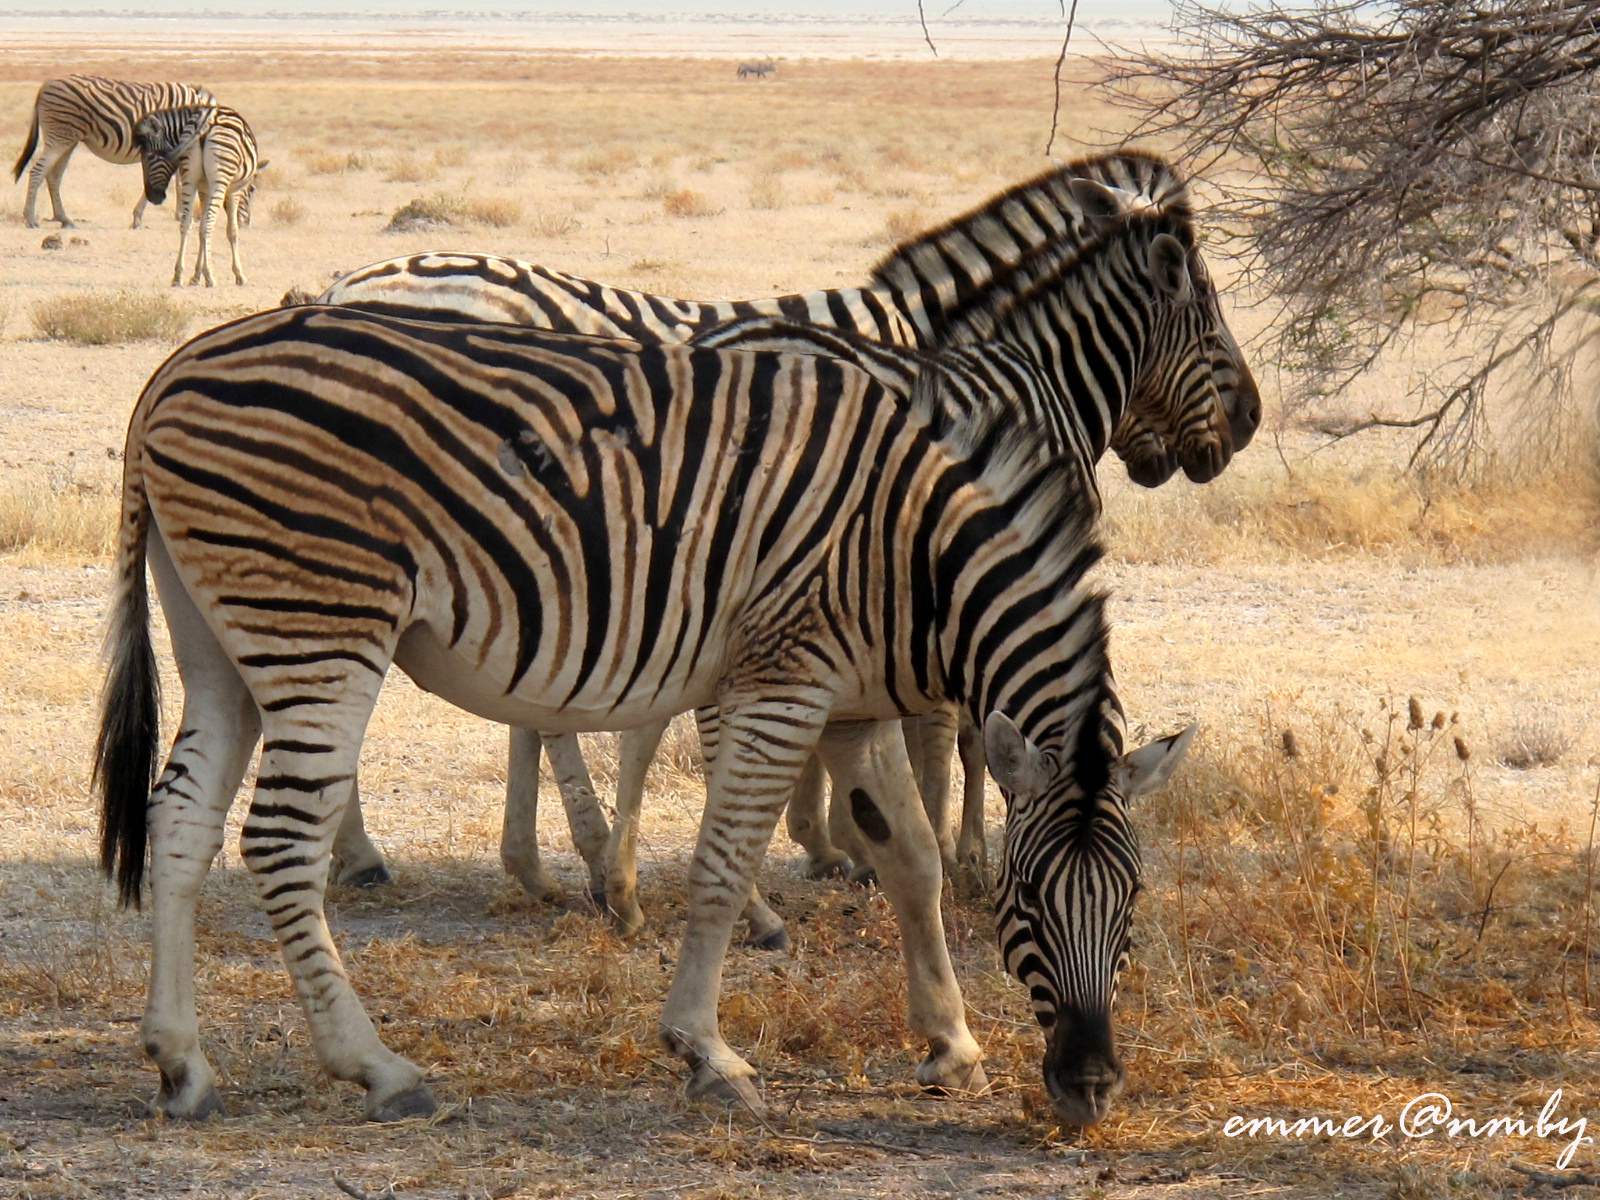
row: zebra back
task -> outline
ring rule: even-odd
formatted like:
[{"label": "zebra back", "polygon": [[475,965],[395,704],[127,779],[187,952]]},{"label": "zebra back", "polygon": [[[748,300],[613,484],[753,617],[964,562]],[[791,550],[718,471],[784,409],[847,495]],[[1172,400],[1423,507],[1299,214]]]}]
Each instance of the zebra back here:
[{"label": "zebra back", "polygon": [[843,330],[895,346],[924,347],[941,345],[947,336],[946,310],[968,303],[1035,247],[1085,237],[1095,219],[1071,188],[1075,177],[1104,183],[1129,211],[1178,209],[1188,205],[1182,182],[1162,160],[1134,151],[1086,158],[1017,185],[966,214],[900,245],[876,266],[866,287],[824,290],[748,300],[688,301],[613,287],[515,259],[477,254],[431,252],[370,264],[343,277],[314,301],[415,318],[499,321],[561,331],[648,341],[681,342],[703,329],[735,320],[765,318]]}]

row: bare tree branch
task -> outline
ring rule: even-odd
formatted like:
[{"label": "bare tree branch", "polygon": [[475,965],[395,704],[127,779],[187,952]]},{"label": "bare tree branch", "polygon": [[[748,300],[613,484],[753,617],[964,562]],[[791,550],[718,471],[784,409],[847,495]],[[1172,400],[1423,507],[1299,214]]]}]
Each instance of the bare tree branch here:
[{"label": "bare tree branch", "polygon": [[1470,457],[1482,436],[1483,403],[1510,371],[1533,372],[1571,401],[1571,368],[1547,360],[1573,354],[1573,339],[1541,318],[1550,311],[1592,325],[1594,304],[1574,302],[1573,290],[1600,276],[1600,0],[1309,0],[1301,6],[1222,11],[1191,0],[1177,0],[1175,23],[1186,43],[1178,51],[1130,51],[1111,64],[1113,92],[1140,113],[1139,132],[1163,134],[1193,170],[1212,173],[1228,190],[1224,213],[1246,237],[1249,278],[1287,306],[1274,346],[1283,361],[1304,368],[1308,390],[1327,396],[1428,327],[1455,329],[1463,352],[1452,380],[1424,379],[1412,393],[1413,417],[1376,416],[1366,427],[1423,429],[1418,451],[1427,461],[1441,448]]}]

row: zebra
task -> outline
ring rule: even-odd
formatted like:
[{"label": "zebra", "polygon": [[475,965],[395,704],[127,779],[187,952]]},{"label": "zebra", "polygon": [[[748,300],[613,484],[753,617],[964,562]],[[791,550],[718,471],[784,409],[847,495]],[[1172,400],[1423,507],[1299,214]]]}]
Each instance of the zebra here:
[{"label": "zebra", "polygon": [[[983,729],[990,769],[1009,801],[998,905],[1006,964],[1026,985],[1047,1036],[1046,1081],[1065,1121],[1101,1121],[1121,1081],[1110,1015],[1139,869],[1124,806],[1188,744],[1186,735],[1125,759],[1098,603],[1081,585],[1098,552],[1088,529],[1097,506],[1079,471],[1040,452],[1038,435],[1005,395],[970,413],[944,393],[956,371],[921,371],[908,398],[849,361],[824,354],[618,342],[503,325],[419,322],[314,305],[258,314],[201,336],[174,354],[145,387],[129,429],[108,673],[95,761],[102,797],[102,863],[127,903],[139,899],[148,849],[153,899],[152,984],[142,1036],[164,1080],[157,1105],[170,1116],[203,1116],[219,1105],[191,1002],[194,899],[256,738],[266,739],[241,848],[278,934],[325,1068],[368,1089],[366,1113],[377,1120],[432,1108],[419,1070],[382,1048],[341,971],[322,912],[335,819],[350,800],[361,735],[388,665],[481,716],[548,730],[629,727],[715,701],[720,722],[691,882],[691,919],[661,1024],[664,1040],[690,1065],[690,1097],[758,1103],[751,1069],[721,1038],[714,1019],[719,965],[772,828],[813,748],[836,780],[869,863],[903,923],[912,1028],[929,1042],[917,1079],[942,1089],[982,1086],[981,1054],[966,1027],[939,920],[940,851],[893,719],[963,704]],[[1223,346],[1201,260],[1171,213],[1120,220],[1063,261],[1031,267],[1026,288],[974,314],[989,336],[962,351],[1060,388],[1081,365],[1125,381],[1135,441],[1172,439],[1170,456],[1210,471],[1225,464],[1227,419],[1213,370],[1180,371],[1188,386],[1213,395],[1207,420],[1176,430],[1140,428],[1185,345]],[[157,705],[144,566],[150,560],[186,689],[182,726],[154,791]],[[1101,357],[1071,364],[1060,350],[1089,331]],[[1054,309],[1062,338],[1041,329],[1040,307]]]},{"label": "zebra", "polygon": [[[1092,504],[1003,408],[952,422],[933,401],[900,402],[856,366],[831,357],[608,341],[516,327],[416,322],[315,305],[254,314],[192,339],[151,377],[130,421],[96,775],[102,796],[102,863],[125,903],[137,903],[150,874],[153,964],[140,1041],[161,1072],[156,1108],[169,1117],[202,1118],[222,1110],[214,1071],[200,1048],[192,982],[196,896],[256,740],[265,742],[240,846],[296,988],[323,1069],[364,1087],[369,1120],[427,1114],[436,1106],[421,1069],[384,1047],[346,977],[323,914],[333,827],[352,787],[362,733],[388,666],[396,663],[423,687],[493,720],[567,731],[642,722],[715,700],[721,716],[699,844],[690,867],[690,919],[660,1023],[661,1040],[687,1064],[690,1099],[761,1106],[755,1072],[720,1035],[716,1013],[721,961],[766,840],[813,749],[839,784],[903,932],[911,1029],[928,1043],[918,1082],[943,1091],[981,1090],[987,1083],[943,937],[938,849],[894,718],[962,702],[983,725],[991,767],[1009,802],[999,914],[1005,964],[1026,986],[1046,1039],[1043,1072],[1064,1121],[1099,1122],[1123,1078],[1110,1020],[1140,868],[1127,802],[1169,775],[1191,732],[1122,754],[1122,718],[1110,681],[1102,598],[1090,585]],[[157,686],[145,565],[150,565],[185,690],[180,729],[157,777]],[[1188,251],[1169,235],[1148,228],[1129,238],[1125,256],[1158,262],[1160,287],[1182,283]],[[1173,292],[1151,333],[1185,319]]]},{"label": "zebra", "polygon": [[[1189,214],[1189,199],[1181,178],[1158,156],[1129,151],[1079,160],[1008,189],[967,214],[898,247],[875,268],[867,286],[744,301],[685,301],[618,289],[533,264],[487,255],[431,252],[382,261],[346,274],[315,301],[411,317],[496,321],[645,341],[680,341],[731,321],[767,317],[847,330],[896,347],[935,347],[960,338],[959,313],[994,290],[1021,260],[1046,248],[1076,245],[1105,215],[1103,193],[1091,218],[1072,181],[1090,180],[1108,188],[1120,211]],[[640,923],[631,869],[619,860],[574,738],[545,738],[577,844],[590,872],[590,886],[626,930]],[[558,896],[560,888],[542,869],[535,837],[539,735],[513,729],[501,854],[507,870],[535,896]],[[961,744],[968,783],[960,841],[941,830],[941,846],[973,887],[987,889],[983,859],[981,750],[969,729]],[[809,770],[788,814],[789,832],[807,851],[806,875],[817,876],[848,868],[849,857],[834,845],[820,812],[821,776]],[[347,813],[335,845],[343,883],[383,883],[389,877],[382,855],[366,836],[358,800]],[[647,767],[662,729],[653,727],[624,735],[619,755],[618,810],[636,813]],[[917,759],[930,796],[948,791],[948,747],[955,730],[935,717],[922,722],[927,742]],[[1259,395],[1245,370],[1240,386],[1227,396],[1233,448],[1246,446],[1260,417]],[[753,911],[750,940],[759,945],[783,945],[781,920],[760,905]]]},{"label": "zebra", "polygon": [[763,61],[752,61],[742,62],[737,69],[738,78],[743,79],[750,77],[764,81],[769,74],[775,73],[776,65],[770,60]]},{"label": "zebra", "polygon": [[[207,88],[172,82],[131,82],[86,75],[71,75],[43,82],[37,94],[28,139],[14,167],[14,182],[28,172],[28,188],[24,216],[28,228],[38,228],[37,201],[41,183],[47,183],[55,221],[65,228],[77,227],[67,215],[60,194],[60,183],[70,157],[80,142],[102,159],[117,164],[132,164],[140,159],[133,131],[139,120],[152,111],[180,106],[217,103]],[[147,201],[142,194],[133,212],[132,228],[140,228]]]},{"label": "zebra", "polygon": [[215,286],[210,260],[211,237],[219,211],[225,211],[236,285],[246,284],[238,244],[241,226],[249,224],[251,199],[259,171],[268,164],[259,159],[255,138],[246,120],[235,110],[221,105],[176,107],[151,113],[140,120],[133,133],[142,160],[146,200],[159,205],[163,203],[172,177],[180,178],[180,244],[171,286],[182,284],[184,254],[197,199],[204,202],[197,257],[189,285],[203,281],[207,287]]}]

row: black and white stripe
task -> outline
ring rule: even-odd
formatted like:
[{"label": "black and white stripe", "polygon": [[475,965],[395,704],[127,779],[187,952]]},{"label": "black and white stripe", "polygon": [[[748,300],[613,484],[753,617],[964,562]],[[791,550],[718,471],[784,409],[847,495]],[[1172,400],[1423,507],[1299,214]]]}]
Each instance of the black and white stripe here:
[{"label": "black and white stripe", "polygon": [[[116,164],[131,164],[141,157],[133,133],[138,122],[150,112],[180,106],[217,103],[206,88],[171,82],[131,82],[86,75],[72,75],[44,82],[37,95],[28,139],[14,167],[14,181],[28,173],[28,187],[24,214],[27,227],[38,228],[37,202],[40,186],[47,182],[55,221],[70,229],[75,223],[67,216],[60,194],[60,182],[73,151],[80,143],[102,159]],[[139,228],[147,201],[142,195],[133,213],[132,227]]]},{"label": "black and white stripe", "polygon": [[[1037,388],[1073,377],[1067,346],[1108,345],[1102,368],[1132,412],[1155,379],[1168,384],[1170,352],[1209,327],[1197,257],[1169,214],[1124,219],[1052,266],[1034,262],[1016,302],[975,311],[994,343],[960,348],[960,370],[923,369],[909,401],[852,363],[830,355],[620,343],[512,327],[411,322],[328,307],[284,309],[229,324],[180,348],[148,384],[129,429],[109,675],[96,758],[103,797],[103,862],[127,900],[139,897],[149,848],[154,948],[143,1043],[162,1070],[161,1108],[194,1116],[218,1104],[192,1001],[194,902],[252,748],[264,738],[257,788],[240,843],[282,947],[325,1068],[368,1089],[367,1113],[379,1119],[432,1108],[420,1071],[382,1046],[346,979],[322,912],[334,826],[352,788],[362,733],[390,663],[450,701],[507,724],[570,731],[634,726],[713,702],[721,720],[699,843],[689,874],[691,918],[661,1026],[664,1039],[691,1067],[690,1095],[757,1103],[752,1070],[720,1037],[715,1014],[720,961],[774,824],[814,748],[840,787],[864,851],[903,924],[913,1027],[930,1045],[918,1080],[944,1089],[975,1086],[984,1078],[942,937],[939,851],[893,719],[963,705],[979,721],[1009,808],[1002,936],[1048,1033],[1047,1081],[1065,1120],[1101,1120],[1122,1074],[1112,1048],[1110,1001],[1138,879],[1125,819],[1125,798],[1160,773],[1122,756],[1099,602],[1083,585],[1098,552],[1087,532],[1096,506],[1077,469],[1063,469],[1003,397],[976,413],[946,400],[962,372],[1022,373]],[[155,685],[144,574],[150,560],[186,690],[182,727],[153,794]],[[1115,326],[1095,302],[1117,280]],[[1012,347],[1053,352],[1028,364]],[[1215,396],[1214,433],[1228,428]]]},{"label": "black and white stripe", "polygon": [[[349,273],[317,300],[402,316],[496,321],[650,342],[676,342],[730,322],[769,318],[856,334],[892,347],[932,349],[976,336],[973,314],[1019,287],[1022,265],[1079,247],[1111,213],[1166,214],[1192,237],[1189,197],[1180,178],[1156,156],[1130,152],[1085,158],[1008,190],[978,208],[896,249],[876,267],[867,286],[740,301],[686,301],[615,288],[532,264],[487,255],[428,253],[383,262]],[[549,738],[568,809],[582,824],[573,830],[592,877],[625,928],[642,920],[634,895],[631,846],[606,848],[607,832],[575,743]],[[1156,426],[1125,430],[1114,444],[1093,390],[1075,395],[1085,412],[1038,411],[1052,450],[1091,467],[1109,442],[1125,452],[1134,475],[1153,485],[1172,471]],[[531,830],[536,797],[537,735],[513,732],[512,766],[508,770],[506,867],[537,895],[558,890],[540,866]],[[971,737],[962,740],[969,783],[960,842],[951,843],[947,818],[937,822],[947,860],[959,862],[979,881],[983,871],[981,746]],[[1234,351],[1201,367],[1234,374],[1218,383],[1234,450],[1247,444],[1259,418],[1259,397]],[[790,831],[808,850],[808,873],[821,874],[848,864],[816,807],[821,792],[811,788],[789,809]],[[923,753],[917,756],[933,810],[944,814],[952,723],[933,718],[923,724]],[[339,832],[345,880],[370,883],[387,877],[381,855],[366,837],[355,806]],[[752,916],[752,940],[768,945],[781,939],[781,925],[769,909]],[[645,757],[658,728],[624,736],[624,761]],[[637,789],[618,787],[618,814],[637,813]],[[871,352],[859,341],[851,352],[858,359]]]},{"label": "black and white stripe", "polygon": [[190,283],[215,284],[210,262],[211,236],[219,213],[225,213],[235,281],[241,286],[246,282],[239,250],[239,230],[250,221],[250,204],[258,171],[265,165],[259,158],[255,137],[245,119],[233,108],[211,105],[165,109],[144,116],[133,131],[143,166],[145,198],[154,205],[163,203],[173,177],[179,179],[180,243],[172,281],[174,287],[182,282],[184,255],[196,203],[203,205],[198,253]]}]

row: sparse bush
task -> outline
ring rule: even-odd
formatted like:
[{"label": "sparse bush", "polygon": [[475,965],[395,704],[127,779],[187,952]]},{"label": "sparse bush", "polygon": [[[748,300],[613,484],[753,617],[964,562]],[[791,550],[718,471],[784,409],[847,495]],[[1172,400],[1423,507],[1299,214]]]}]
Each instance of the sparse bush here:
[{"label": "sparse bush", "polygon": [[668,193],[662,200],[663,209],[669,216],[688,218],[712,216],[724,211],[708,197],[701,193],[688,189]]},{"label": "sparse bush", "polygon": [[536,214],[528,224],[535,235],[548,238],[564,237],[571,234],[581,226],[575,213],[569,209],[547,209]]},{"label": "sparse bush", "polygon": [[275,225],[286,226],[300,225],[305,219],[307,212],[303,204],[295,196],[286,196],[275,202],[270,211],[270,218]]},{"label": "sparse bush", "polygon": [[437,178],[439,173],[437,164],[423,160],[407,151],[393,156],[384,175],[387,182],[429,182]]},{"label": "sparse bush", "polygon": [[332,152],[318,149],[303,153],[301,159],[308,174],[319,176],[330,175],[340,173],[348,169],[348,159]]},{"label": "sparse bush", "polygon": [[28,550],[45,556],[102,559],[112,551],[120,512],[117,493],[76,486],[64,475],[55,478],[10,484],[0,491],[0,554]]},{"label": "sparse bush", "polygon": [[146,293],[124,290],[116,292],[76,293],[35,302],[29,312],[42,337],[90,345],[103,345],[142,341],[178,340],[183,336],[191,318],[191,309],[165,293]]},{"label": "sparse bush", "polygon": [[467,165],[471,157],[469,147],[464,144],[459,143],[439,148],[434,151],[434,161],[440,168],[459,168]]},{"label": "sparse bush", "polygon": [[638,160],[634,151],[620,147],[589,151],[581,155],[572,162],[572,170],[580,175],[605,177],[614,176],[633,168]]},{"label": "sparse bush", "polygon": [[403,232],[434,227],[476,224],[502,228],[517,224],[523,219],[520,205],[509,199],[478,199],[459,194],[439,193],[429,197],[413,199],[393,214],[385,232]]},{"label": "sparse bush", "polygon": [[1553,712],[1529,713],[1499,739],[1495,753],[1498,760],[1508,766],[1522,771],[1556,764],[1569,752],[1573,742],[1573,736],[1559,716]]},{"label": "sparse bush", "polygon": [[468,217],[472,222],[494,228],[506,228],[519,224],[523,218],[523,212],[520,204],[513,200],[504,198],[493,199],[471,199],[466,202],[465,209]]},{"label": "sparse bush", "polygon": [[892,211],[885,220],[884,229],[878,240],[882,243],[890,245],[897,245],[923,232],[929,226],[929,218],[921,207]]},{"label": "sparse bush", "polygon": [[764,171],[757,175],[749,186],[748,192],[750,208],[760,210],[774,210],[783,206],[785,196],[780,173],[776,171]]}]

